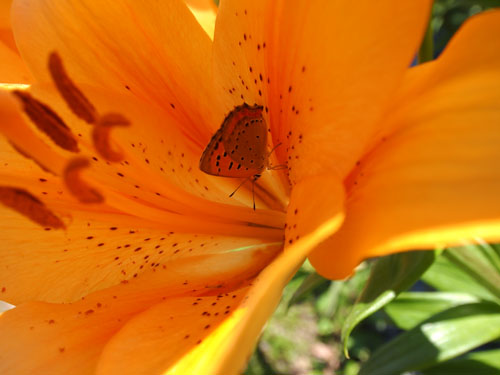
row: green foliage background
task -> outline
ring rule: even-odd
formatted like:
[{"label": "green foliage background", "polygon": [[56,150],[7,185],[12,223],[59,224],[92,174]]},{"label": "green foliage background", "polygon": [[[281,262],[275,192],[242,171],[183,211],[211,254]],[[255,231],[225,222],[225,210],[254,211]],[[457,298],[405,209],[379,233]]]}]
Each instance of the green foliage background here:
[{"label": "green foliage background", "polygon": [[[280,305],[267,326],[245,372],[246,375],[290,374],[305,375],[330,374],[357,375],[500,375],[500,246],[482,244],[452,249],[403,253],[365,262],[348,281],[329,281],[316,274],[307,261],[286,288]],[[433,55],[437,56],[460,26],[468,17],[492,7],[500,7],[500,0],[437,0],[434,5],[430,26]]]}]

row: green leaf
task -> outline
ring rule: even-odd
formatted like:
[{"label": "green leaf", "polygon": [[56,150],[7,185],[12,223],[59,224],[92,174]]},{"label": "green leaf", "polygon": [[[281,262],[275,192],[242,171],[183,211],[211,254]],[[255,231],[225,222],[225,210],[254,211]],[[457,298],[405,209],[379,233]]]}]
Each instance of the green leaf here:
[{"label": "green leaf", "polygon": [[435,314],[451,307],[475,302],[479,302],[478,298],[469,294],[461,293],[427,292],[407,292],[401,294],[393,301],[385,307],[385,311],[400,329],[409,330]]},{"label": "green leaf", "polygon": [[500,248],[498,245],[494,245],[485,243],[480,245],[476,245],[476,247],[480,252],[482,256],[483,261],[487,263],[491,266],[492,270],[495,270],[500,275]]},{"label": "green leaf", "polygon": [[422,375],[469,375],[473,374],[488,375],[496,375],[500,374],[500,349],[492,350],[471,353],[461,358],[448,361],[433,367],[422,372]]},{"label": "green leaf", "polygon": [[308,274],[297,289],[293,294],[289,300],[287,304],[287,308],[299,301],[309,294],[313,290],[325,284],[330,283],[330,280],[326,279],[315,272],[311,272],[313,273]]},{"label": "green leaf", "polygon": [[471,276],[474,280],[498,299],[500,301],[500,271],[496,268],[495,259],[490,258],[494,253],[486,243],[485,245],[466,246],[461,248],[455,248],[447,250],[443,255],[450,259],[455,264]]},{"label": "green leaf", "polygon": [[424,271],[428,269],[435,259],[436,255],[436,251],[414,251],[404,253],[394,254],[378,259],[372,268],[371,273],[365,288],[347,318],[343,326],[342,333],[345,354],[348,358],[347,345],[348,339],[353,329],[363,320],[390,302],[401,292],[405,290],[415,283],[420,277]]},{"label": "green leaf", "polygon": [[489,302],[483,302],[453,307],[432,317],[413,329],[400,335],[374,352],[369,360],[365,362],[360,371],[359,375],[398,375],[405,371],[424,369],[436,364],[458,356],[470,350],[500,337],[500,306]]},{"label": "green leaf", "polygon": [[325,293],[318,297],[316,305],[316,308],[321,317],[332,318],[337,310],[340,300],[341,292],[344,287],[344,283],[341,281],[331,281],[329,286]]},{"label": "green leaf", "polygon": [[480,245],[472,245],[460,248],[452,248],[444,251],[434,264],[423,276],[423,280],[437,289],[444,291],[459,291],[475,295],[481,298],[498,302],[500,301],[500,256],[497,249],[487,244]]},{"label": "green leaf", "polygon": [[485,8],[498,7],[500,7],[500,0],[462,0],[461,2],[465,4],[468,4],[472,6],[475,5],[479,5]]},{"label": "green leaf", "polygon": [[495,263],[498,270],[500,273],[500,244],[489,244],[489,246],[491,249],[491,251],[492,257],[496,258],[493,262]]},{"label": "green leaf", "polygon": [[495,300],[495,297],[493,296],[486,290],[476,283],[474,279],[462,270],[458,268],[449,260],[441,255],[422,277],[422,280],[433,287],[441,291],[456,291],[474,295],[483,299],[491,300]]}]

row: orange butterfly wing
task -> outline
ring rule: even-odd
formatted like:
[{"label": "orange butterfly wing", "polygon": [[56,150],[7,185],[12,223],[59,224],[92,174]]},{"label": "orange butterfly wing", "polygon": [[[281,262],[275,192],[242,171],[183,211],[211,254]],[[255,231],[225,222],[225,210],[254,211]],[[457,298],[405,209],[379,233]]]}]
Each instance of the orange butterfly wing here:
[{"label": "orange butterfly wing", "polygon": [[262,106],[250,106],[246,104],[236,107],[225,119],[219,130],[215,134],[212,138],[201,156],[199,165],[201,170],[207,174],[225,177],[241,178],[245,178],[260,174],[267,165],[268,156],[267,149],[267,127],[264,119],[262,115]]}]

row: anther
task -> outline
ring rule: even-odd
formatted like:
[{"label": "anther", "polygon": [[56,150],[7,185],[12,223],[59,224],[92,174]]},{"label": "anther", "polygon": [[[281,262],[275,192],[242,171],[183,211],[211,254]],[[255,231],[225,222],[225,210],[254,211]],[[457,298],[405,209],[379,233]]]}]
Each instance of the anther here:
[{"label": "anther", "polygon": [[50,107],[31,96],[28,92],[16,90],[12,92],[21,102],[23,106],[23,109],[26,114],[39,130],[46,134],[52,141],[60,147],[68,151],[75,152],[79,151],[78,145],[76,140],[68,126],[64,122]]},{"label": "anther", "polygon": [[44,227],[49,227],[55,229],[65,228],[64,223],[46,207],[44,203],[27,191],[19,188],[0,186],[0,202],[6,206],[13,209],[31,220]]},{"label": "anther", "polygon": [[56,52],[52,52],[49,56],[48,66],[53,80],[59,92],[75,115],[90,124],[95,123],[98,117],[96,109],[69,77],[63,65],[61,57]]},{"label": "anther", "polygon": [[108,161],[117,162],[121,161],[123,159],[123,155],[121,152],[113,150],[110,145],[110,131],[113,127],[118,126],[122,127],[129,126],[130,122],[120,114],[110,113],[100,117],[92,132],[92,137],[94,146],[100,155]]},{"label": "anther", "polygon": [[13,142],[9,140],[9,142],[13,149],[17,152],[22,156],[28,159],[33,161],[36,164],[44,171],[51,174],[56,175],[53,171],[48,168],[38,160]]},{"label": "anther", "polygon": [[82,203],[101,203],[104,201],[104,197],[96,190],[81,180],[80,175],[81,169],[88,167],[90,163],[88,159],[82,157],[78,157],[71,160],[66,167],[64,171],[64,181],[69,191]]}]

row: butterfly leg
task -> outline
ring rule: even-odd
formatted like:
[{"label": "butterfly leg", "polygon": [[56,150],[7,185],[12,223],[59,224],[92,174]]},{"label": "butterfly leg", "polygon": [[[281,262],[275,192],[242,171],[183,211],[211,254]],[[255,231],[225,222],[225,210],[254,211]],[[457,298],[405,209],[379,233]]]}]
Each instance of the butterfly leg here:
[{"label": "butterfly leg", "polygon": [[262,176],[259,174],[257,174],[253,176],[252,185],[252,191],[253,203],[253,207],[254,211],[256,210],[255,197],[255,185],[256,181]]},{"label": "butterfly leg", "polygon": [[284,164],[282,164],[274,166],[269,163],[269,159],[272,154],[282,143],[280,142],[272,148],[273,149],[269,152],[267,162],[267,169],[270,170],[280,170],[287,169],[287,166]]},{"label": "butterfly leg", "polygon": [[244,179],[237,187],[229,196],[230,197],[232,197],[240,188],[247,180],[248,182],[249,177],[248,177]]},{"label": "butterfly leg", "polygon": [[[261,177],[261,174],[255,174],[252,178],[252,189],[253,205],[253,209],[256,210],[255,197],[255,184],[257,180]],[[232,197],[239,189],[244,183],[248,181],[250,177],[248,177],[244,179],[237,187],[229,196],[230,197]]]},{"label": "butterfly leg", "polygon": [[278,165],[272,166],[272,165],[268,167],[268,170],[283,170],[288,169],[287,165],[283,164]]}]

